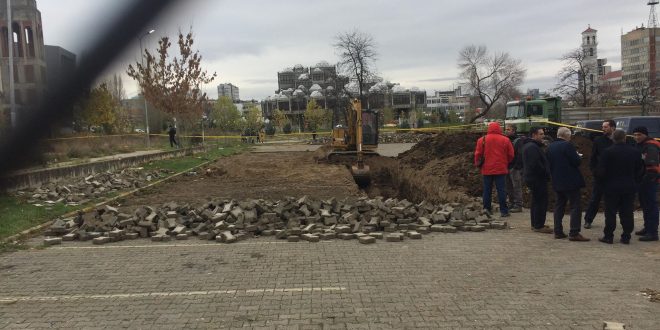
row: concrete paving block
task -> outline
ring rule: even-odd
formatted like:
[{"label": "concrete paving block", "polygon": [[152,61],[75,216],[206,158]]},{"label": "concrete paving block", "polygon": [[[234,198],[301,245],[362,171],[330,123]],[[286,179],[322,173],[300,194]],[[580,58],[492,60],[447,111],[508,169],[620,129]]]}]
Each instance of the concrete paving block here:
[{"label": "concrete paving block", "polygon": [[422,234],[426,234],[430,233],[430,226],[418,225],[416,225],[418,226],[414,229],[418,232]]},{"label": "concrete paving block", "polygon": [[373,233],[369,233],[368,235],[375,238],[376,239],[383,239],[384,235],[382,232],[371,232]]},{"label": "concrete paving block", "polygon": [[88,235],[92,238],[90,239],[98,238],[102,236],[102,233],[100,232],[88,232]]},{"label": "concrete paving block", "polygon": [[54,237],[56,238],[45,238],[43,242],[44,245],[49,246],[62,244],[62,238],[58,237]]},{"label": "concrete paving block", "polygon": [[371,244],[376,242],[376,238],[371,236],[370,236],[366,235],[368,236],[363,236],[358,238],[359,243],[364,244]]},{"label": "concrete paving block", "polygon": [[603,330],[625,330],[626,328],[625,324],[616,322],[606,321],[603,324]]},{"label": "concrete paving block", "polygon": [[422,234],[416,231],[409,231],[408,233],[407,231],[407,236],[411,239],[420,239],[422,238]]},{"label": "concrete paving block", "polygon": [[219,237],[221,239],[218,241],[225,243],[233,243],[237,241],[238,239],[229,231],[224,231],[221,233],[216,238],[217,241]]},{"label": "concrete paving block", "polygon": [[304,234],[300,237],[304,240],[310,242],[318,242],[320,241],[320,237],[317,235],[310,234],[306,233],[308,234]]},{"label": "concrete paving block", "polygon": [[442,230],[444,227],[444,225],[435,224],[430,227],[431,232],[442,232]]},{"label": "concrete paving block", "polygon": [[332,232],[333,233],[325,232],[327,233],[323,233],[319,234],[319,236],[321,240],[331,240],[337,238],[336,233]]},{"label": "concrete paving block", "polygon": [[355,238],[355,235],[352,233],[342,233],[338,234],[338,237],[343,240],[350,240]]},{"label": "concrete paving block", "polygon": [[62,236],[62,240],[65,241],[74,241],[78,236],[78,234],[76,233],[70,233]]},{"label": "concrete paving block", "polygon": [[486,226],[476,225],[471,227],[471,231],[476,232],[481,232],[486,230]]},{"label": "concrete paving block", "polygon": [[93,239],[92,238],[92,243],[96,245],[102,245],[111,242],[111,241],[110,237],[97,237]]},{"label": "concrete paving block", "polygon": [[385,240],[388,242],[398,242],[403,241],[404,237],[405,236],[401,233],[397,232],[393,233],[390,233],[385,236]]},{"label": "concrete paving block", "polygon": [[294,235],[290,235],[292,236],[288,236],[287,239],[288,242],[298,242],[300,240],[300,236]]},{"label": "concrete paving block", "polygon": [[464,225],[464,221],[462,220],[458,220],[454,219],[456,220],[450,220],[448,224],[451,226],[455,227],[459,227]]},{"label": "concrete paving block", "polygon": [[334,216],[327,216],[329,217],[324,217],[323,221],[326,226],[336,225],[337,223],[337,218]]},{"label": "concrete paving block", "polygon": [[211,235],[213,234],[209,233],[211,232],[204,231],[197,234],[198,238],[198,239],[203,240],[209,240],[213,239],[210,237],[216,237]]},{"label": "concrete paving block", "polygon": [[177,234],[175,237],[176,240],[187,240],[189,238],[188,234]]},{"label": "concrete paving block", "polygon": [[139,233],[133,232],[129,233],[126,233],[125,235],[125,239],[130,240],[137,239],[139,237]]},{"label": "concrete paving block", "polygon": [[443,225],[441,232],[446,233],[455,233],[457,232],[457,228],[452,226],[445,225],[444,227]]},{"label": "concrete paving block", "polygon": [[340,225],[335,227],[335,231],[338,233],[351,233],[352,230],[350,226],[344,225]]}]

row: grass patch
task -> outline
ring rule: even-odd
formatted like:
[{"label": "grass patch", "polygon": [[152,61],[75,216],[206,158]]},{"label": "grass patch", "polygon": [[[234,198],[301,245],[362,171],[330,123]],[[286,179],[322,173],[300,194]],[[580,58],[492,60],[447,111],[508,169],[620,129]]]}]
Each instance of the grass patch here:
[{"label": "grass patch", "polygon": [[191,156],[155,161],[145,165],[144,168],[149,169],[165,169],[173,171],[177,173],[184,171],[208,161],[214,160],[219,158],[240,153],[249,148],[249,145],[238,144],[230,146],[220,147],[211,146],[209,151]]},{"label": "grass patch", "polygon": [[[112,192],[105,195],[101,198],[90,202],[84,205],[74,206],[69,206],[59,203],[53,205],[40,207],[27,203],[26,199],[13,196],[4,195],[0,195],[0,240],[16,234],[22,231],[56,218],[69,212],[79,210],[99,202],[118,195],[120,192]],[[198,154],[179,158],[156,161],[143,166],[148,169],[167,169],[175,172],[173,174],[182,172],[208,161],[239,153],[249,148],[249,146],[242,145],[220,147],[212,146],[208,152]],[[5,245],[0,245],[0,252],[11,247],[5,247]]]},{"label": "grass patch", "polygon": [[5,238],[37,225],[61,215],[76,209],[76,207],[68,207],[60,203],[47,207],[40,207],[29,204],[24,201],[14,196],[0,195],[0,239]]}]

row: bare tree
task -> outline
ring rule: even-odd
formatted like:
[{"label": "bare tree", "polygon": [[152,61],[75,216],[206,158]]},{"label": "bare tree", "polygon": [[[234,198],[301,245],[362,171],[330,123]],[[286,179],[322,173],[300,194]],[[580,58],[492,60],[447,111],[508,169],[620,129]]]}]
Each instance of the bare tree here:
[{"label": "bare tree", "polygon": [[567,99],[574,102],[582,107],[587,107],[593,104],[596,100],[596,93],[589,87],[593,84],[590,77],[597,77],[596,67],[587,63],[587,55],[580,47],[563,55],[561,58],[563,65],[558,74],[558,83],[554,90]]},{"label": "bare tree", "polygon": [[124,91],[123,82],[121,76],[116,73],[115,73],[112,78],[111,80],[107,81],[106,85],[107,84],[110,91],[114,98],[119,102],[126,98],[125,89]]},{"label": "bare tree", "polygon": [[372,36],[357,30],[351,31],[338,34],[335,39],[334,47],[338,53],[340,59],[338,63],[339,69],[343,71],[346,75],[357,83],[359,97],[363,105],[366,105],[366,99],[363,91],[370,80],[375,77],[375,65],[374,63],[377,58],[376,46]]},{"label": "bare tree", "polygon": [[632,102],[641,106],[641,115],[646,116],[649,112],[653,106],[655,99],[655,94],[648,80],[638,80],[632,83],[633,90],[633,94],[631,98]]},{"label": "bare tree", "polygon": [[460,76],[463,80],[468,90],[478,97],[484,107],[482,112],[469,120],[473,122],[478,118],[486,115],[498,101],[506,99],[511,92],[521,85],[524,79],[526,72],[520,60],[512,58],[508,53],[499,53],[489,54],[485,46],[479,46],[471,45],[462,49],[459,54],[458,66],[461,71]]},{"label": "bare tree", "polygon": [[209,74],[201,67],[201,56],[198,51],[193,51],[192,47],[194,42],[193,34],[191,30],[185,37],[181,31],[178,37],[178,45],[180,57],[169,55],[169,48],[171,44],[169,37],[163,37],[158,41],[159,46],[155,55],[145,49],[143,55],[145,64],[143,65],[138,61],[130,65],[127,72],[130,77],[137,80],[146,98],[154,107],[179,118],[185,123],[191,124],[200,120],[207,97],[202,90],[202,85],[212,82],[217,73]]}]

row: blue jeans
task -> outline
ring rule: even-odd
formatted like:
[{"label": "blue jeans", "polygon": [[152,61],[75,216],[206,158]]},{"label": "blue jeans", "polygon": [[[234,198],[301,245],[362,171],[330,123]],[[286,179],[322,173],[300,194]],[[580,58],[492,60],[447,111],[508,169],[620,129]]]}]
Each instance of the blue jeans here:
[{"label": "blue jeans", "polygon": [[641,185],[638,191],[639,201],[643,212],[644,228],[648,236],[658,236],[658,232],[659,212],[656,198],[658,183],[656,182],[646,182]]},{"label": "blue jeans", "polygon": [[483,175],[483,208],[487,210],[491,211],[492,190],[493,182],[495,183],[496,188],[498,197],[498,201],[500,206],[500,213],[503,215],[509,213],[508,208],[506,203],[505,180],[505,174],[500,175]]}]

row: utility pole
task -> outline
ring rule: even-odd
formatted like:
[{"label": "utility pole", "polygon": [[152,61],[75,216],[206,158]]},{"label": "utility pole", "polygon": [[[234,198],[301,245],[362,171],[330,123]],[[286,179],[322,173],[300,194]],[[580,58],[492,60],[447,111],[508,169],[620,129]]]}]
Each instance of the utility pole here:
[{"label": "utility pole", "polygon": [[12,19],[11,0],[7,0],[7,12],[8,40],[8,61],[9,83],[9,91],[11,122],[12,127],[16,128],[17,124],[17,117],[15,99],[14,74],[14,69],[13,48],[14,40],[12,24]]},{"label": "utility pole", "polygon": [[[150,148],[150,131],[149,126],[148,111],[148,107],[146,97],[143,89],[142,93],[144,101],[145,117],[145,129],[147,141],[147,147]],[[143,34],[139,37],[140,49],[141,65],[144,66],[143,61],[144,56],[143,53],[144,49],[142,45],[142,38],[155,32],[155,31],[156,30],[152,29],[151,30]]]}]

